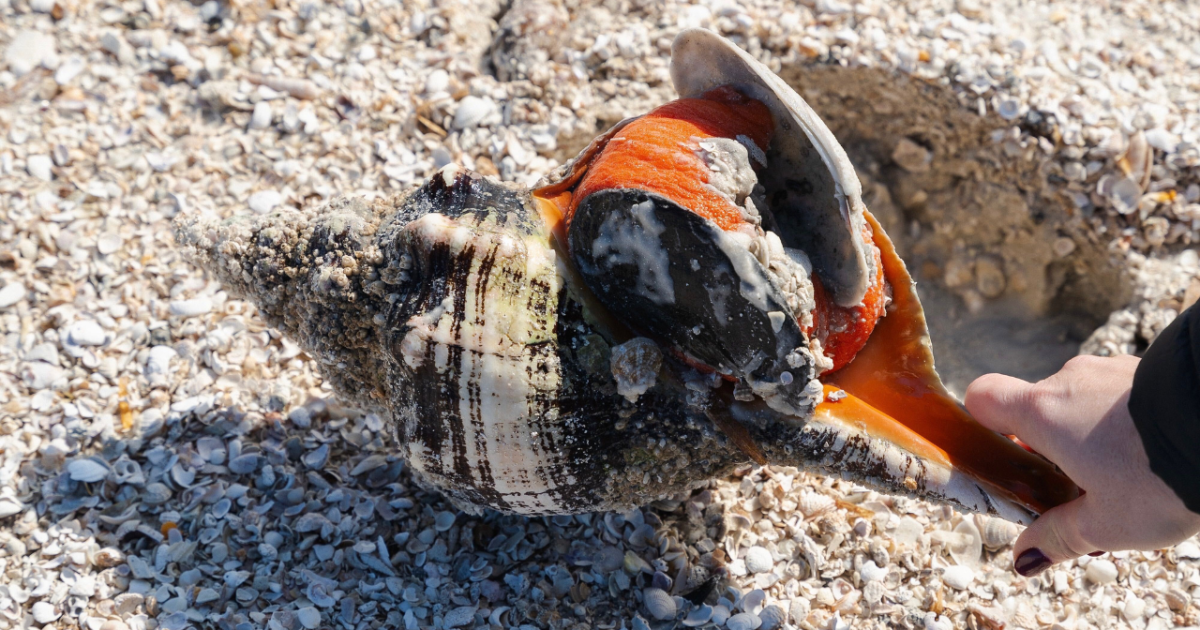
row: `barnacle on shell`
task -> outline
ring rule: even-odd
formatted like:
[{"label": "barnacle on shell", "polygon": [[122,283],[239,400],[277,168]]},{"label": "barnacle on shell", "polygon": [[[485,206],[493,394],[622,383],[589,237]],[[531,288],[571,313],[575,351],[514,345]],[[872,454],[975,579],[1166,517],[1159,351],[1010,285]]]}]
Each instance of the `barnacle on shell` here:
[{"label": "barnacle on shell", "polygon": [[415,191],[388,201],[335,200],[324,207],[221,222],[191,214],[179,220],[176,239],[230,290],[257,302],[266,319],[305,346],[339,394],[391,417],[397,444],[420,477],[469,509],[483,507],[525,514],[559,514],[631,507],[678,493],[752,459],[836,473],[891,492],[917,495],[1015,521],[1074,497],[1078,489],[1046,462],[974,422],[944,389],[934,369],[924,317],[911,279],[883,230],[863,205],[860,183],[842,147],[798,94],[753,58],[716,34],[696,28],[679,34],[672,51],[672,79],[682,99],[613,128],[533,191],[448,166]]}]

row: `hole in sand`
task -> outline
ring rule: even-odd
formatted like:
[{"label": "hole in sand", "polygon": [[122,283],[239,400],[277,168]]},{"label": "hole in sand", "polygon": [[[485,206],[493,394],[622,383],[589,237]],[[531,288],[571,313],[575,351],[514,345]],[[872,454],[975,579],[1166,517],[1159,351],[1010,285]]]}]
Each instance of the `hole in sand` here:
[{"label": "hole in sand", "polygon": [[[1079,351],[1079,344],[1115,310],[1128,303],[1131,293],[1129,276],[1098,246],[1089,241],[1079,210],[1048,179],[1044,165],[1051,158],[1034,144],[1023,148],[1007,139],[1006,131],[1022,121],[1007,122],[992,114],[981,118],[942,86],[873,69],[815,65],[782,69],[781,75],[815,108],[846,148],[862,179],[866,203],[886,227],[917,281],[931,331],[938,368],[949,388],[959,395],[976,376],[995,371],[1034,381],[1052,374]],[[1041,121],[1050,142],[1054,139],[1053,121]]]}]

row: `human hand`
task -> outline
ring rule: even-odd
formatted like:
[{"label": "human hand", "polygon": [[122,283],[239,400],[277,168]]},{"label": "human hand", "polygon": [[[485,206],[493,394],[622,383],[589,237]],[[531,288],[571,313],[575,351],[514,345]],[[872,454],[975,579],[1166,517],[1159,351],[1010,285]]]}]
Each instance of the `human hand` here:
[{"label": "human hand", "polygon": [[963,403],[979,422],[993,430],[1016,437],[1056,464],[1087,493],[1075,500],[1048,510],[1023,532],[1014,545],[1014,569],[1023,576],[1033,576],[1056,563],[1091,553],[1129,549],[1156,549],[1176,544],[1200,531],[1200,515],[1188,510],[1170,487],[1151,470],[1144,446],[1127,407],[1138,359],[1130,356],[1107,358],[1084,356],[1073,358],[1056,374],[1035,384],[999,374],[983,375],[969,386]]}]

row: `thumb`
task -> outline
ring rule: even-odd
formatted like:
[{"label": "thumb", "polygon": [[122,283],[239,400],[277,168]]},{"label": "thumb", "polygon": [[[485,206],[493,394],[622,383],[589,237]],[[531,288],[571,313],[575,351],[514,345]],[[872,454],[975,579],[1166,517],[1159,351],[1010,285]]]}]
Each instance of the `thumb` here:
[{"label": "thumb", "polygon": [[1051,436],[1047,429],[1047,424],[1035,394],[1035,385],[1017,378],[994,373],[983,375],[970,384],[964,395],[964,406],[980,424],[994,431],[1007,435],[1014,435],[1034,450],[1054,460],[1055,456]]},{"label": "thumb", "polygon": [[1030,577],[1042,572],[1053,564],[1077,558],[1094,551],[1096,547],[1086,542],[1081,534],[1081,523],[1094,517],[1091,512],[1093,500],[1086,494],[1074,500],[1051,509],[1041,515],[1021,534],[1014,545],[1014,569],[1023,576]]}]

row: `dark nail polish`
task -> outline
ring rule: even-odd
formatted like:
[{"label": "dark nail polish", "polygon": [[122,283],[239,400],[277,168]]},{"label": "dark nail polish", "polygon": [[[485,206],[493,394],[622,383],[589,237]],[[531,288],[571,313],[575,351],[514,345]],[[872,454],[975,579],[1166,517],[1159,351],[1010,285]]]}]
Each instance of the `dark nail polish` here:
[{"label": "dark nail polish", "polygon": [[1034,548],[1030,548],[1021,553],[1016,559],[1014,563],[1014,570],[1021,575],[1025,577],[1032,577],[1042,572],[1051,566],[1052,563],[1048,557],[1038,549]]},{"label": "dark nail polish", "polygon": [[1104,555],[1105,551],[1095,551],[1088,554],[1086,554],[1092,557],[1098,557]]}]

